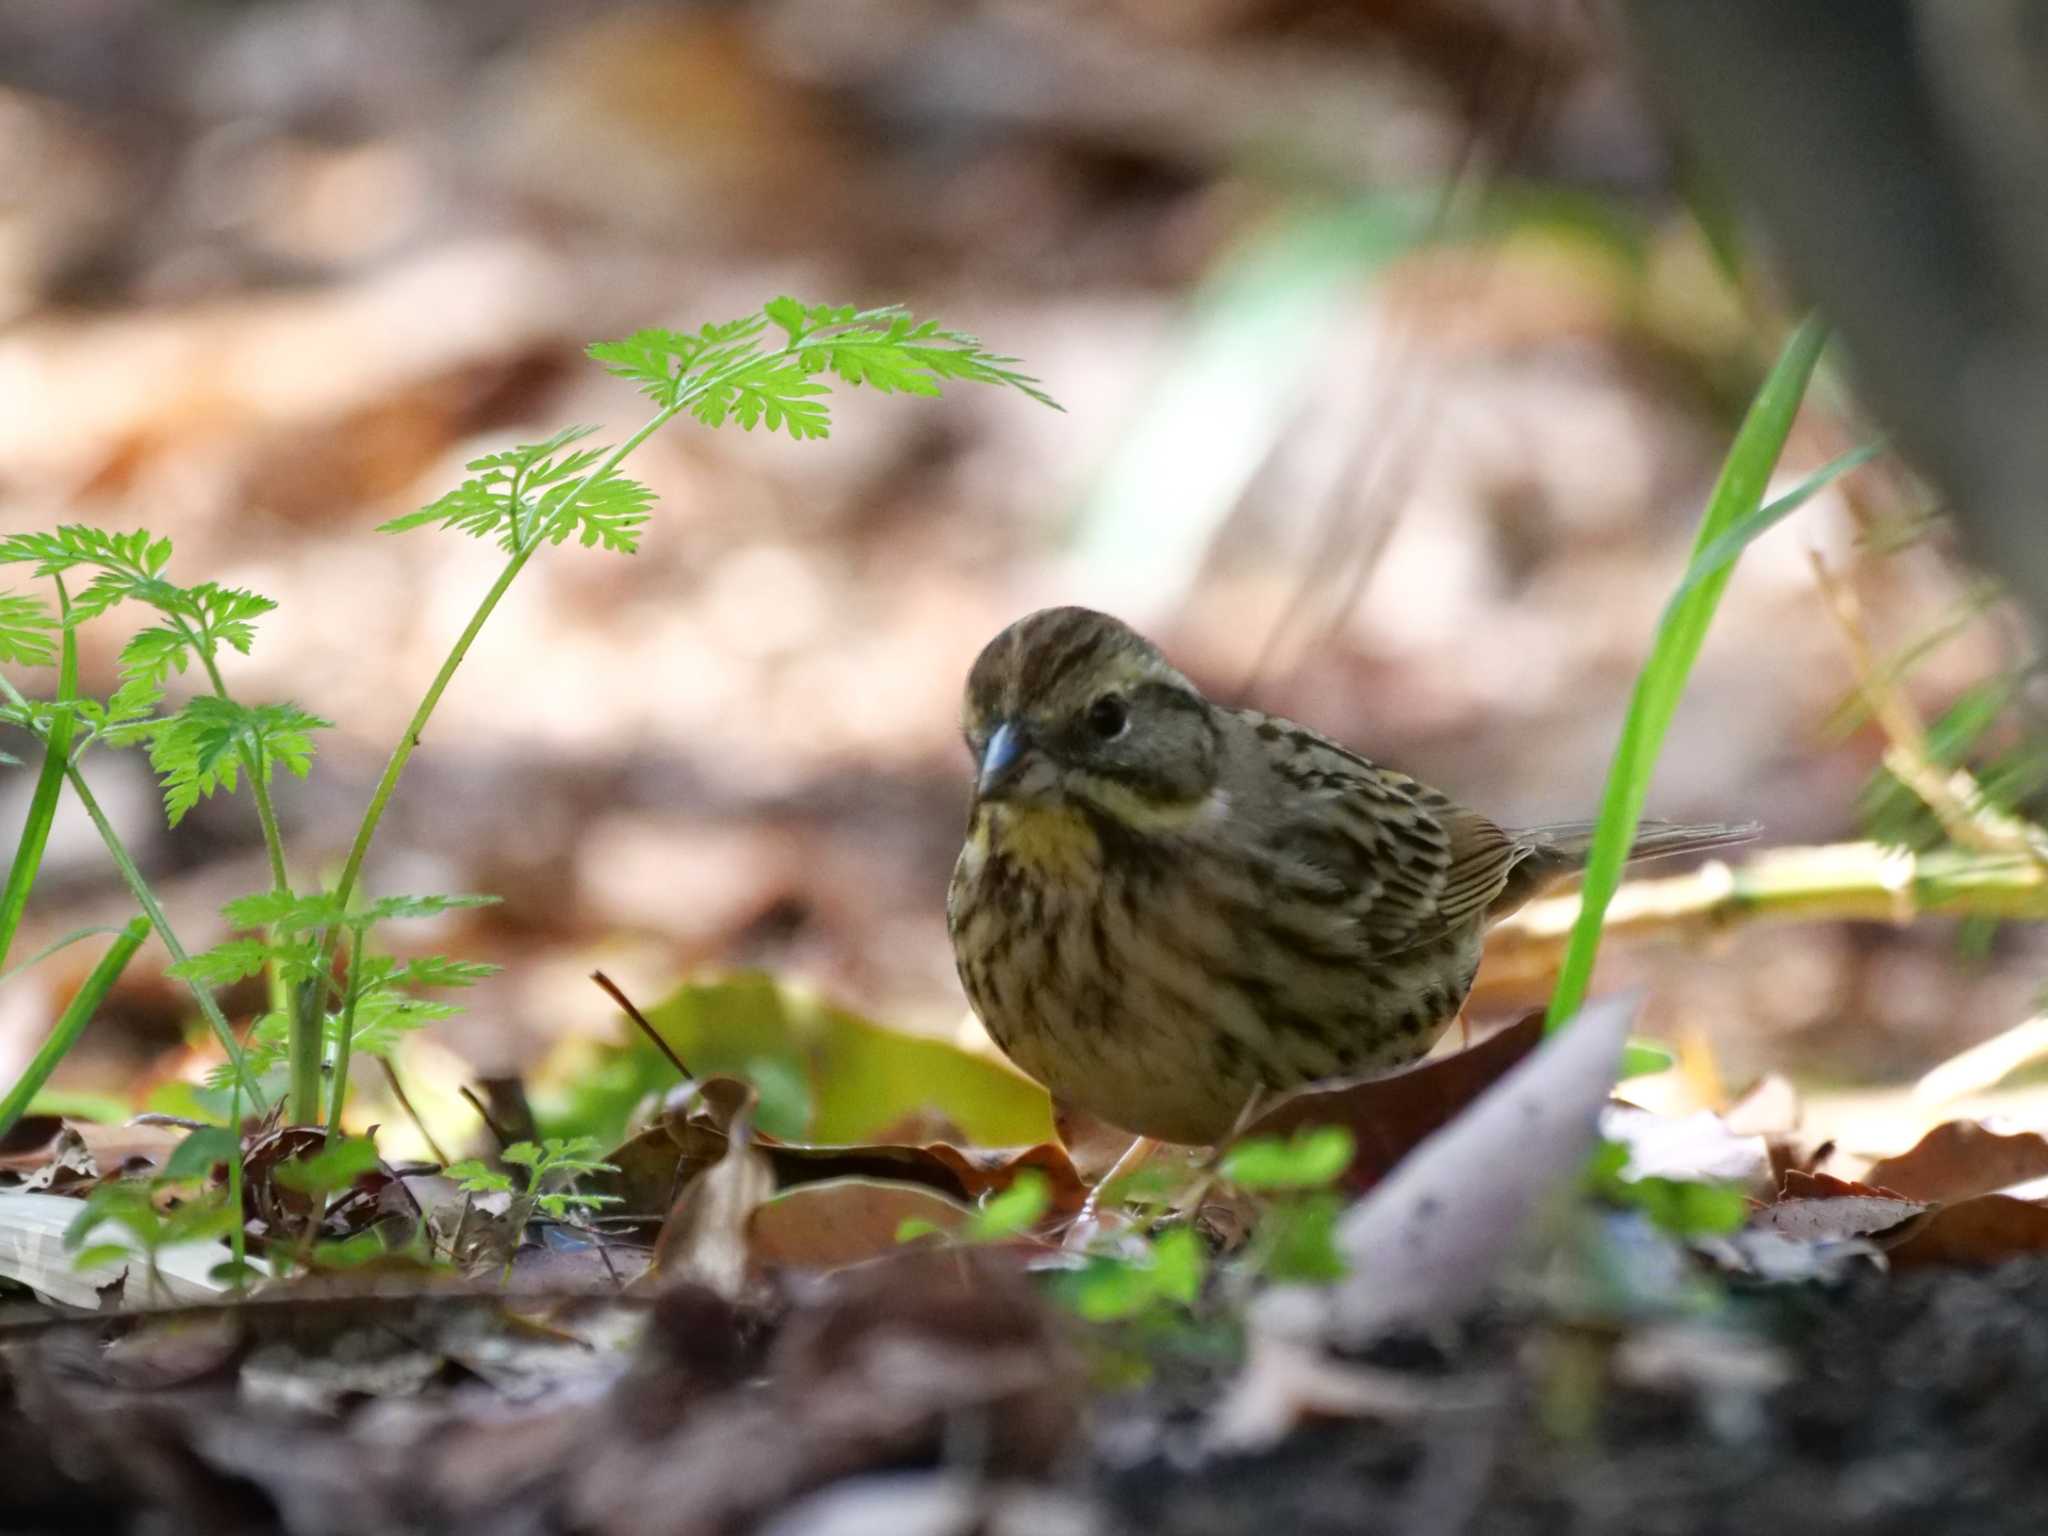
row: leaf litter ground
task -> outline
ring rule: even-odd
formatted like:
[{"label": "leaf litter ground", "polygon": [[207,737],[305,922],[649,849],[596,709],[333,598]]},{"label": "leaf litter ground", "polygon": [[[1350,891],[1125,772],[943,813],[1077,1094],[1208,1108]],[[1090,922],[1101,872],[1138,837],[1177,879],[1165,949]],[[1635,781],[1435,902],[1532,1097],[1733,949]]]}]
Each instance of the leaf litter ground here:
[{"label": "leaf litter ground", "polygon": [[[2038,1176],[2048,1144],[1952,1122],[1858,1181],[1811,1168],[1819,1150],[1737,1133],[1712,1117],[1654,1123],[1605,1105],[1604,1073],[1632,1015],[1603,1004],[1550,1049],[1514,1029],[1430,1066],[1405,1095],[1383,1081],[1324,1094],[1319,1119],[1412,1117],[1405,1144],[1369,1146],[1334,1241],[1373,1283],[1234,1291],[1220,1271],[1191,1310],[1090,1327],[1054,1302],[1043,1270],[1064,1260],[1031,1232],[976,1246],[895,1244],[899,1217],[941,1205],[969,1220],[974,1199],[1025,1168],[1051,1185],[1039,1209],[1054,1236],[1079,1184],[1057,1156],[967,1160],[929,1146],[798,1147],[751,1132],[752,1091],[715,1078],[674,1096],[657,1124],[670,1150],[629,1170],[667,1211],[647,1244],[534,1218],[509,1256],[484,1244],[466,1282],[390,1263],[302,1279],[259,1300],[144,1316],[21,1306],[0,1328],[0,1529],[337,1532],[1288,1531],[1686,1533],[1770,1529],[1792,1510],[1811,1532],[2038,1530],[2048,1499],[2038,1448],[2048,1436],[2048,1265],[2037,1204],[1999,1191]],[[1681,1245],[1638,1209],[1568,1199],[1542,1222],[1543,1190],[1598,1137],[1617,1134],[1643,1165],[1751,1178],[1742,1230]],[[432,1177],[376,1166],[329,1208],[329,1225],[374,1224],[434,1198]],[[79,1186],[90,1158],[73,1133],[46,1126],[47,1160],[11,1151],[14,1200]],[[251,1181],[252,1232],[295,1219],[269,1175]],[[1370,1260],[1395,1235],[1414,1273]]]}]

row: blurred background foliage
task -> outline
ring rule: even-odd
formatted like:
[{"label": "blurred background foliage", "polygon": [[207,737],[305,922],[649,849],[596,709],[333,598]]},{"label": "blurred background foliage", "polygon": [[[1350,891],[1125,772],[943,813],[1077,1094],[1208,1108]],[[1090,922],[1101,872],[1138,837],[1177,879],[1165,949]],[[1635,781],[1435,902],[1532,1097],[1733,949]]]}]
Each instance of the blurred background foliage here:
[{"label": "blurred background foliage", "polygon": [[[662,1084],[652,1053],[601,1060],[624,1036],[593,965],[650,1005],[684,978],[755,966],[804,990],[712,982],[670,1005],[684,1058],[753,1075],[771,1128],[872,1135],[907,1110],[916,1057],[863,1054],[866,1018],[949,1036],[963,1020],[941,913],[966,790],[956,691],[978,646],[1022,610],[1056,600],[1108,605],[1151,631],[1212,691],[1298,716],[1511,822],[1590,814],[1631,682],[1733,425],[1782,337],[1773,285],[1726,188],[1673,149],[1670,118],[1596,8],[1531,0],[794,0],[557,6],[530,0],[310,0],[231,4],[76,0],[0,8],[0,529],[81,520],[175,536],[180,569],[278,597],[236,691],[297,701],[339,722],[309,785],[279,786],[295,846],[337,861],[382,756],[493,565],[464,541],[383,541],[369,530],[447,489],[463,460],[571,421],[635,422],[631,389],[580,360],[584,340],[745,312],[774,292],[914,306],[1024,358],[1068,414],[977,391],[913,410],[852,397],[823,445],[677,430],[635,462],[663,499],[642,554],[627,562],[570,551],[535,568],[444,704],[372,859],[371,888],[498,891],[505,904],[414,925],[420,945],[506,965],[465,1013],[405,1047],[424,1101],[475,1078],[533,1071],[543,1112],[609,1120]],[[1875,829],[1924,846],[1938,829],[1879,767],[1886,747],[1808,550],[1854,592],[1871,656],[1936,726],[1929,746],[2017,802],[2042,792],[2032,647],[2002,600],[1954,556],[1930,496],[1887,462],[1824,494],[1745,555],[1675,723],[1651,813],[1764,822],[1773,842],[1828,842]],[[1601,984],[1654,980],[1648,1024],[1730,1083],[1776,1066],[1824,1083],[1899,1079],[2028,1017],[2044,959],[2031,929],[1850,923],[1742,930],[1711,949],[1630,947],[1609,954]],[[261,883],[262,854],[246,804],[208,801],[167,835],[139,759],[100,754],[97,790],[199,946],[217,939],[219,900]],[[147,949],[57,1079],[69,1093],[161,1094],[204,1068],[187,1010]],[[67,805],[19,952],[128,911],[95,838]],[[89,965],[76,950],[0,988],[0,1082],[11,1080]],[[1837,381],[1804,416],[1780,471],[1784,486],[1870,435]],[[1032,1139],[1042,1107],[994,1081],[948,1109],[998,1139]],[[85,687],[110,688],[119,625],[85,632]],[[0,829],[19,826],[32,772],[0,775]],[[858,1107],[841,1101],[831,1050],[868,1061]],[[1485,992],[1492,1012],[1541,1002],[1540,983]]]}]

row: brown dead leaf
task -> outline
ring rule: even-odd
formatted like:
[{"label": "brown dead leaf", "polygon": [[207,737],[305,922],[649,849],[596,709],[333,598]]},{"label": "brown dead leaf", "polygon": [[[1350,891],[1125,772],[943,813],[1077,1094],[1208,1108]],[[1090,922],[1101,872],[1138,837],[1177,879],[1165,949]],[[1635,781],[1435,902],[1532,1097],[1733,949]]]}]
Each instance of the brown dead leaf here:
[{"label": "brown dead leaf", "polygon": [[785,1190],[760,1205],[752,1214],[746,1235],[755,1266],[834,1270],[898,1251],[897,1234],[904,1222],[917,1219],[945,1231],[954,1231],[973,1216],[970,1207],[916,1184],[859,1178],[844,1178],[805,1184]]},{"label": "brown dead leaf", "polygon": [[749,1120],[753,1110],[753,1092],[750,1087],[737,1110],[720,1103],[715,1110],[725,1121],[725,1155],[689,1182],[671,1210],[658,1239],[653,1266],[663,1285],[686,1283],[702,1286],[723,1297],[735,1298],[743,1291],[748,1275],[747,1225],[755,1210],[775,1192],[775,1173],[767,1157],[753,1146]]},{"label": "brown dead leaf", "polygon": [[961,1195],[970,1200],[1007,1187],[1021,1170],[1031,1167],[1047,1176],[1053,1214],[1078,1210],[1086,1195],[1086,1186],[1066,1149],[1057,1143],[1049,1142],[1023,1148],[972,1148],[937,1142],[904,1150],[920,1155],[914,1161],[929,1158],[945,1168],[958,1180]]},{"label": "brown dead leaf", "polygon": [[[1008,1185],[1020,1170],[1033,1167],[1047,1176],[1055,1214],[1076,1211],[1086,1197],[1086,1185],[1065,1148],[1052,1141],[1022,1148],[971,1148],[941,1142],[921,1145],[879,1143],[846,1145],[793,1143],[754,1131],[751,1144],[773,1167],[776,1188],[784,1190],[830,1180],[861,1179],[922,1186],[942,1197],[970,1202]],[[728,1126],[742,1097],[753,1091],[737,1078],[705,1078],[674,1092],[660,1122],[627,1140],[606,1156],[619,1172],[594,1178],[585,1186],[593,1193],[617,1196],[621,1214],[644,1215],[669,1209],[678,1190],[726,1155]]]},{"label": "brown dead leaf", "polygon": [[1889,1189],[1796,1168],[1785,1170],[1775,1201],[1759,1210],[1751,1220],[1751,1229],[1769,1231],[1803,1242],[1824,1243],[1871,1239],[1883,1246],[1908,1234],[1907,1225],[1927,1213],[1927,1203],[1908,1199]]},{"label": "brown dead leaf", "polygon": [[1803,1242],[1821,1243],[1862,1239],[1881,1239],[1896,1234],[1928,1211],[1923,1204],[1878,1195],[1842,1195],[1818,1198],[1792,1197],[1762,1209],[1752,1218],[1752,1226]]},{"label": "brown dead leaf", "polygon": [[[731,1326],[667,1323],[650,1332],[649,1357],[600,1415],[584,1415],[589,1437],[548,1473],[548,1493],[570,1528],[613,1536],[706,1536],[758,1528],[763,1517],[802,1493],[877,1468],[925,1465],[956,1451],[958,1436],[972,1426],[976,1470],[994,1481],[1043,1477],[1067,1451],[1080,1425],[1084,1379],[1058,1319],[1016,1259],[993,1250],[909,1250],[835,1276],[798,1307],[771,1347],[759,1384],[699,1406],[678,1398],[676,1383],[703,1380],[702,1352],[736,1336]],[[502,1462],[490,1486],[503,1487],[505,1472],[531,1477],[532,1468]]]},{"label": "brown dead leaf", "polygon": [[[76,1126],[57,1121],[57,1131],[29,1150],[9,1155],[0,1155],[0,1182],[22,1191],[67,1194],[81,1192],[100,1177],[100,1166]],[[43,1122],[51,1117],[26,1117],[14,1127],[17,1133],[25,1126],[33,1126],[27,1140],[44,1134]],[[7,1142],[16,1139],[11,1132]]]},{"label": "brown dead leaf", "polygon": [[17,1121],[0,1140],[0,1174],[30,1172],[42,1167],[53,1151],[65,1127],[61,1118],[53,1115],[27,1115]]},{"label": "brown dead leaf", "polygon": [[1937,1209],[1887,1252],[1896,1269],[1936,1265],[1988,1267],[2013,1258],[2048,1251],[2048,1207],[2006,1195],[1985,1194]]},{"label": "brown dead leaf", "polygon": [[1934,1127],[1909,1151],[1874,1164],[1865,1176],[1869,1183],[1887,1186],[1906,1197],[1933,1203],[1951,1203],[2000,1190],[2048,1175],[2048,1138],[2032,1132],[2001,1134],[1976,1121],[1956,1120]]},{"label": "brown dead leaf", "polygon": [[1255,1119],[1246,1135],[1284,1135],[1302,1126],[1340,1124],[1352,1130],[1358,1150],[1343,1182],[1353,1192],[1371,1188],[1425,1138],[1442,1127],[1534,1050],[1542,1038],[1542,1013],[1533,1013],[1467,1049],[1380,1077],[1339,1085],[1306,1089],[1286,1097]]},{"label": "brown dead leaf", "polygon": [[1868,1182],[1843,1179],[1833,1175],[1806,1169],[1793,1169],[1786,1172],[1778,1189],[1776,1198],[1781,1201],[1789,1199],[1826,1199],[1872,1197],[1901,1201],[1907,1200],[1898,1190]]}]

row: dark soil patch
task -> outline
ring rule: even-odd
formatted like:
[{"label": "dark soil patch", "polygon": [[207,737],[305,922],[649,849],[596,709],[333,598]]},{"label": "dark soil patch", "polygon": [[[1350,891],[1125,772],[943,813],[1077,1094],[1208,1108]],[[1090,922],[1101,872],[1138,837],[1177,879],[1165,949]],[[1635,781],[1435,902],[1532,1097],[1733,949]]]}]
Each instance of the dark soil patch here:
[{"label": "dark soil patch", "polygon": [[[1178,1468],[1157,1457],[1106,1476],[1107,1493],[1128,1529],[1186,1536],[1482,1533],[1486,1536],[1745,1536],[1792,1530],[1803,1536],[2016,1536],[2048,1530],[2048,1263],[2028,1261],[1985,1274],[1936,1269],[1892,1278],[1871,1273],[1837,1290],[1795,1289],[1737,1298],[1732,1307],[1733,1355],[1746,1336],[1776,1346],[1792,1373],[1764,1392],[1713,1394],[1692,1386],[1594,1385],[1583,1433],[1546,1427],[1558,1417],[1558,1352],[1532,1350],[1525,1335],[1509,1368],[1497,1338],[1490,1352],[1513,1384],[1492,1406],[1391,1423],[1350,1420],[1300,1431],[1273,1453]],[[1446,1380],[1472,1379],[1470,1362]]]}]

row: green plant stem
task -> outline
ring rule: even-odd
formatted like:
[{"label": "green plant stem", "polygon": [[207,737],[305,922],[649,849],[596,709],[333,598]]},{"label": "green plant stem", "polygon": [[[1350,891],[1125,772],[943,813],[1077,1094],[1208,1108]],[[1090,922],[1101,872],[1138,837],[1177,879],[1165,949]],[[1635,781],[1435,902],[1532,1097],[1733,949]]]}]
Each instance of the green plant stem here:
[{"label": "green plant stem", "polygon": [[[516,527],[517,545],[448,653],[391,753],[369,800],[334,890],[339,904],[345,909],[359,879],[372,841],[412,753],[418,748],[430,718],[484,626],[523,569],[545,541],[547,526],[538,517],[522,535]],[[677,400],[658,411],[580,479],[559,503],[563,512],[573,508],[590,486],[612,473],[634,450],[723,379],[723,373],[712,373],[679,392]],[[302,1056],[318,1048],[317,1020],[303,1017],[310,1009],[293,1008],[291,1048],[294,1069],[290,1112],[297,1123],[315,1123],[319,1115],[317,1072],[307,1084],[297,1068]],[[338,942],[338,930],[332,926],[323,934],[315,974],[324,976]],[[772,356],[795,356],[800,349],[792,347]]]},{"label": "green plant stem", "polygon": [[[281,894],[290,894],[290,887],[280,827],[269,791],[259,752],[244,742],[239,749],[255,803],[270,867],[274,890]],[[214,657],[202,647],[195,635],[192,648],[198,653],[217,698],[231,699]]]},{"label": "green plant stem", "polygon": [[[65,772],[71,761],[70,751],[75,725],[74,711],[69,707],[77,697],[77,650],[75,633],[67,624],[62,630],[57,704],[48,734],[43,741],[45,756],[4,888],[0,888],[0,970],[4,967],[39,871],[61,794]],[[61,579],[56,579],[61,614],[68,612],[68,599]],[[9,686],[8,693],[18,707],[26,708],[26,701]]]},{"label": "green plant stem", "polygon": [[[482,628],[540,544],[535,538],[513,552],[447,655],[391,754],[370,799],[335,888],[338,905],[345,909],[359,878],[372,839],[413,751],[418,747],[427,723]],[[312,986],[300,988],[290,1022],[291,1097],[289,1110],[295,1123],[315,1124],[320,1116],[318,1062],[322,1041],[320,991]],[[331,926],[324,934],[314,968],[315,982],[324,978],[332,962],[340,930]],[[303,1068],[310,1061],[310,1074]]]},{"label": "green plant stem", "polygon": [[1732,563],[1722,563],[1708,576],[1694,578],[1693,567],[1707,564],[1723,534],[1754,519],[1825,342],[1825,326],[1811,317],[1792,333],[1746,414],[1711,493],[1688,564],[1687,577],[1665,609],[1637,681],[1608,776],[1582,888],[1582,903],[1546,1016],[1546,1029],[1557,1030],[1577,1012],[1589,988],[1607,906],[1618,889],[1662,743],[1722,592],[1733,571]]},{"label": "green plant stem", "polygon": [[349,978],[336,1049],[332,1095],[327,1130],[329,1144],[341,1134],[342,1115],[346,1099],[353,1033],[359,998],[364,933],[360,929],[352,931],[352,944],[348,958]]},{"label": "green plant stem", "polygon": [[[66,769],[73,790],[105,844],[130,893],[149,920],[175,964],[183,965],[189,958],[155,896],[75,764]],[[208,989],[197,980],[187,983],[198,1006],[220,1042],[232,1068],[260,1114],[267,1106],[259,1085],[251,1078],[241,1046]]]},{"label": "green plant stem", "polygon": [[132,919],[77,991],[21,1077],[0,1103],[0,1138],[4,1138],[26,1112],[29,1105],[103,1003],[115,983],[150,931],[149,922],[140,917]]},{"label": "green plant stem", "polygon": [[[546,529],[537,525],[510,557],[449,652],[388,759],[362,819],[334,891],[344,907],[359,877],[371,841],[411,755],[418,747],[429,719],[482,629],[514,581],[544,541]],[[590,485],[608,475],[655,432],[698,399],[712,380],[706,379],[697,389],[685,391],[674,404],[664,407],[586,474],[562,500],[562,510],[572,508]],[[331,928],[326,949],[331,954],[334,933]]]},{"label": "green plant stem", "polygon": [[[276,1011],[290,1010],[290,1041],[288,1049],[288,1072],[293,1102],[298,1102],[302,1083],[317,1102],[319,1070],[318,1008],[313,1008],[312,1046],[303,1045],[300,1000],[288,994],[280,963],[274,955],[265,966],[271,1008]],[[254,801],[270,867],[273,890],[282,896],[292,894],[280,829],[259,748],[244,743],[238,748]],[[180,618],[177,622],[201,660],[217,698],[231,699],[214,656]],[[278,936],[275,925],[265,930],[266,943],[275,946]]]},{"label": "green plant stem", "polygon": [[[480,603],[429,686],[392,753],[372,795],[336,886],[336,895],[344,906],[352,893],[378,825],[412,752],[418,747],[428,721],[483,626],[528,561],[546,540],[547,525],[537,517]],[[607,477],[656,432],[733,374],[761,364],[796,357],[818,343],[815,335],[805,343],[738,360],[721,370],[711,371],[681,390],[674,402],[660,409],[574,484],[558,503],[557,514],[572,511],[589,487]],[[331,957],[333,930],[325,947]]]}]

